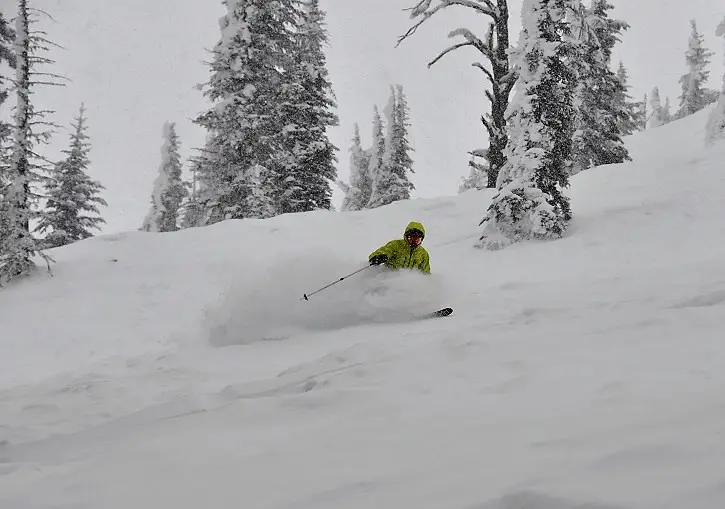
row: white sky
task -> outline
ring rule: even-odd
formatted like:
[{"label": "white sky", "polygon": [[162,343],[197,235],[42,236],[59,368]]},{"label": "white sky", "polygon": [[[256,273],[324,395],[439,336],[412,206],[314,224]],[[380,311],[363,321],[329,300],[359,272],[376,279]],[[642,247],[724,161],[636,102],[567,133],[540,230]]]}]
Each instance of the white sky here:
[{"label": "white sky", "polygon": [[[55,121],[66,126],[76,114],[81,101],[85,101],[93,150],[91,174],[107,187],[106,233],[138,228],[146,212],[159,163],[163,122],[176,120],[185,158],[203,144],[204,131],[190,122],[207,104],[194,85],[206,80],[209,72],[203,62],[218,38],[218,19],[225,11],[218,0],[37,0],[33,4],[50,12],[57,22],[44,24],[51,39],[67,49],[53,53],[57,63],[52,70],[73,80],[66,87],[38,92],[39,106],[56,110]],[[428,70],[425,64],[447,45],[447,32],[463,26],[483,32],[488,21],[462,8],[448,10],[425,24],[414,37],[395,50],[396,38],[407,30],[410,21],[403,9],[415,4],[417,0],[321,0],[327,11],[331,45],[328,51],[329,67],[338,101],[341,125],[331,131],[332,140],[340,149],[339,175],[346,180],[348,172],[348,147],[355,121],[360,123],[364,143],[369,143],[373,103],[384,107],[392,82],[404,85],[410,102],[417,192],[413,196],[424,197],[455,193],[461,176],[468,172],[466,151],[486,146],[485,130],[478,119],[487,106],[484,94],[486,84],[481,72],[469,66],[476,56],[475,50],[459,50]],[[723,0],[609,0],[615,6],[614,15],[632,24],[615,53],[615,59],[623,60],[629,71],[636,99],[656,86],[676,104],[679,93],[678,77],[685,72],[684,56],[690,31],[689,20],[695,18],[709,48],[715,51],[710,86],[718,89],[723,72],[723,43],[714,36],[715,28],[725,14]],[[521,0],[510,0],[512,43],[517,41]],[[67,145],[67,132],[61,131],[53,141],[51,157]],[[0,7],[8,18],[15,12],[14,0],[0,0]]]}]

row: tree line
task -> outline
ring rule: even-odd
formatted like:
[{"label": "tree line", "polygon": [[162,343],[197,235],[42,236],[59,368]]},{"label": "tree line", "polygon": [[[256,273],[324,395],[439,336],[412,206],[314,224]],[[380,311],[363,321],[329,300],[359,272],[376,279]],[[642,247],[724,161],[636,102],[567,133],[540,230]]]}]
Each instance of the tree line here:
[{"label": "tree line", "polygon": [[[412,114],[402,84],[393,85],[385,108],[373,107],[370,144],[365,146],[356,123],[349,152],[349,182],[337,178],[338,149],[329,140],[328,129],[340,123],[324,50],[329,41],[325,14],[317,0],[228,0],[209,66],[210,76],[202,91],[212,104],[192,121],[206,130],[206,141],[186,163],[181,159],[180,142],[174,121],[163,124],[161,159],[141,231],[164,232],[213,224],[228,219],[267,218],[282,214],[332,208],[333,184],[344,190],[343,211],[353,211],[383,206],[412,196],[414,163],[409,135]],[[470,172],[460,190],[488,187],[497,190],[481,222],[480,247],[497,249],[522,239],[560,237],[566,230],[574,212],[565,193],[570,176],[595,166],[631,160],[621,137],[693,114],[718,100],[708,123],[708,142],[725,137],[725,77],[722,92],[706,88],[712,51],[707,50],[693,20],[677,112],[669,114],[669,99],[662,103],[657,87],[642,102],[631,99],[627,70],[621,61],[613,71],[612,54],[628,24],[611,16],[612,4],[601,0],[523,0],[520,42],[510,44],[508,0],[421,0],[409,9],[413,23],[397,42],[414,38],[419,27],[443,10],[453,7],[469,9],[476,19],[486,19],[484,32],[462,27],[448,33],[453,42],[430,61],[429,67],[463,47],[477,50],[472,67],[486,76],[489,86],[484,92],[491,108],[480,116],[489,146],[471,150]],[[103,185],[88,176],[90,146],[84,105],[73,122],[68,146],[61,161],[50,160],[41,153],[57,126],[32,100],[35,87],[63,85],[63,77],[42,71],[53,44],[37,25],[43,13],[29,7],[30,0],[17,0],[17,15],[11,24],[0,11],[0,64],[14,72],[0,76],[0,104],[14,97],[12,122],[0,121],[0,283],[29,274],[38,256],[50,266],[52,259],[45,250],[87,238],[104,223],[101,214]],[[725,36],[725,21],[717,32]],[[191,178],[184,178],[185,163]]]}]

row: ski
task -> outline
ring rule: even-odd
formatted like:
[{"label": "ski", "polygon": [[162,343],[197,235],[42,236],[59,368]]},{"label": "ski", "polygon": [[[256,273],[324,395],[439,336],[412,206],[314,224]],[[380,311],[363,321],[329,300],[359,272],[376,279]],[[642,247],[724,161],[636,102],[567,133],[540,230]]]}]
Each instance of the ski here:
[{"label": "ski", "polygon": [[424,316],[424,318],[430,318],[443,317],[448,316],[453,313],[453,308],[447,307],[434,312],[430,313],[429,314]]}]

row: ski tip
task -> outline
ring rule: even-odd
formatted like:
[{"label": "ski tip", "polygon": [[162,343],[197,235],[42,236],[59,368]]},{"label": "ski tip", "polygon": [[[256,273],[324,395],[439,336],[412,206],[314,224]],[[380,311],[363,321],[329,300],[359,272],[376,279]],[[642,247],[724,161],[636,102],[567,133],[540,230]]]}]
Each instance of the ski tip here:
[{"label": "ski tip", "polygon": [[453,313],[453,308],[447,307],[448,308],[443,308],[428,315],[427,315],[429,318],[442,317],[448,316]]}]

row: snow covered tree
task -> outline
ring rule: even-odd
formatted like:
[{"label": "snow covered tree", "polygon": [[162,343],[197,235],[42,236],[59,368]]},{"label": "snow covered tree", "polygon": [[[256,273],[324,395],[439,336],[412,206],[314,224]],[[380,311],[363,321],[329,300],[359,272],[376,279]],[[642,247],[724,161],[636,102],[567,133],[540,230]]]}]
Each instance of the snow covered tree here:
[{"label": "snow covered tree", "polygon": [[647,129],[647,125],[649,121],[649,114],[648,107],[649,101],[648,96],[645,92],[645,94],[642,101],[638,103],[637,118],[636,116],[638,128],[641,132]]},{"label": "snow covered tree", "polygon": [[377,197],[376,188],[384,178],[386,170],[385,168],[386,140],[384,132],[384,125],[377,106],[374,106],[372,141],[371,148],[369,149],[368,172],[372,182],[371,195],[370,199],[366,205],[366,208],[373,208],[373,203],[377,202]]},{"label": "snow covered tree", "polygon": [[173,122],[165,122],[163,129],[164,142],[161,151],[161,162],[158,175],[154,182],[150,209],[143,223],[141,230],[151,232],[169,232],[178,230],[179,209],[183,200],[187,194],[187,190],[182,180],[182,166],[180,154],[180,142]]},{"label": "snow covered tree", "polygon": [[483,189],[487,187],[489,166],[487,161],[485,158],[485,150],[477,150],[470,153],[471,157],[468,164],[469,164],[470,172],[468,176],[463,178],[461,183],[458,189],[458,193],[462,193],[466,191],[474,189],[479,190]]},{"label": "snow covered tree", "polygon": [[336,106],[326,63],[324,47],[329,40],[325,25],[325,12],[319,7],[319,0],[301,0],[301,9],[298,15],[298,27],[294,35],[294,45],[288,55],[289,59],[286,82],[281,88],[279,111],[283,126],[283,145],[287,153],[279,173],[280,213],[301,212],[319,209],[330,209],[332,193],[331,184],[336,179],[337,171],[335,166],[337,149],[328,138],[327,131],[329,127],[338,125],[339,121],[333,110]]},{"label": "snow covered tree", "polygon": [[[256,185],[263,185],[263,195],[281,199],[280,181],[294,161],[290,162],[289,134],[285,122],[290,119],[280,114],[282,99],[291,96],[290,76],[294,77],[296,73],[290,71],[290,60],[295,53],[295,32],[298,22],[299,11],[295,0],[226,0],[227,11],[220,23],[222,34],[214,49],[214,58],[210,65],[212,73],[204,95],[215,104],[194,121],[208,130],[205,161],[200,170],[199,180],[205,189],[206,224],[211,224],[225,219],[251,217],[259,211],[249,210],[248,205],[255,200],[250,198]],[[256,171],[263,166],[264,171]]]},{"label": "snow covered tree", "polygon": [[680,96],[680,107],[677,113],[677,118],[682,118],[701,110],[711,102],[711,96],[704,86],[709,78],[709,72],[707,68],[710,62],[710,58],[714,53],[704,48],[704,38],[697,30],[696,21],[691,20],[691,31],[686,58],[688,70],[679,80],[683,91]]},{"label": "snow covered tree", "polygon": [[[14,30],[9,25],[1,11],[0,12],[0,66],[4,63],[8,64],[11,68],[15,66],[15,56],[13,50],[13,43],[15,36]],[[7,78],[0,73],[0,108],[8,97],[8,92],[6,85]],[[2,144],[10,133],[11,124],[0,119],[0,144]],[[2,170],[0,170],[0,183],[2,180]]]},{"label": "snow covered tree", "polygon": [[658,86],[653,88],[650,101],[651,111],[648,121],[648,128],[653,128],[661,126],[665,124],[665,112],[662,106]]},{"label": "snow covered tree", "polygon": [[[11,132],[12,124],[0,118],[0,203],[9,183],[9,147],[7,142]],[[0,10],[0,66],[7,63],[11,69],[15,66],[15,56],[13,52],[13,43],[15,35],[14,31],[7,22],[2,12]],[[0,109],[8,98],[9,92],[7,85],[10,78],[0,74]]]},{"label": "snow covered tree", "polygon": [[191,161],[191,171],[192,177],[191,182],[186,183],[187,191],[187,199],[183,206],[183,213],[181,223],[181,228],[187,228],[203,226],[204,220],[204,209],[199,196],[199,184],[198,177],[199,169],[202,163],[202,158],[193,158]]},{"label": "snow covered tree", "polygon": [[369,172],[370,154],[363,149],[358,124],[354,124],[354,134],[349,152],[350,155],[349,162],[350,173],[349,182],[343,189],[345,193],[341,209],[344,211],[354,211],[361,210],[367,207],[372,193],[372,179]]},{"label": "snow covered tree", "polygon": [[[725,139],[725,75],[724,73],[722,87],[716,107],[709,116],[706,131],[706,144],[712,144],[717,140],[721,140]],[[716,29],[716,35],[725,38],[725,17]]]},{"label": "snow covered tree", "polygon": [[672,118],[671,107],[669,96],[666,96],[664,105],[662,108],[662,115],[663,123],[666,124],[672,121],[673,117]]},{"label": "snow covered tree", "polygon": [[4,15],[0,10],[0,61],[7,63],[14,67],[15,61],[15,55],[13,51],[13,47],[15,38],[15,32],[9,24]]},{"label": "snow covered tree", "polygon": [[510,139],[506,152],[507,162],[499,175],[497,191],[482,222],[483,229],[479,247],[498,249],[517,241],[529,239],[547,239],[559,237],[565,232],[572,216],[569,201],[561,192],[568,184],[575,114],[573,100],[577,75],[569,62],[579,54],[569,20],[572,11],[579,12],[578,0],[524,0],[522,10],[522,29],[519,44],[514,53],[514,64],[520,75],[514,99],[511,106]]},{"label": "snow covered tree", "polygon": [[577,104],[577,124],[573,142],[572,155],[573,159],[572,174],[576,173],[594,166],[619,163],[631,160],[622,140],[621,124],[631,121],[631,115],[626,103],[622,100],[626,98],[626,86],[618,76],[610,70],[611,53],[623,30],[629,28],[628,24],[622,21],[610,19],[608,11],[614,8],[607,0],[593,0],[590,8],[584,12],[586,22],[582,24],[578,36],[581,42],[579,48],[580,54],[572,64],[578,71]]},{"label": "snow covered tree", "polygon": [[81,105],[79,115],[71,125],[73,129],[70,135],[70,147],[62,152],[67,155],[64,160],[56,164],[51,181],[47,188],[47,200],[44,215],[35,230],[42,234],[47,232],[44,242],[45,247],[54,248],[92,237],[91,229],[100,230],[100,225],[106,222],[100,216],[99,206],[107,206],[107,202],[100,196],[100,192],[105,189],[99,182],[91,179],[87,173],[90,162],[88,155],[91,147],[87,130],[84,105]]},{"label": "snow covered tree", "polygon": [[622,85],[614,95],[613,102],[614,100],[613,109],[623,113],[617,120],[618,130],[623,135],[630,135],[640,130],[638,123],[638,119],[640,103],[634,102],[628,92],[630,88],[628,74],[626,69],[620,60],[617,72],[617,77]]},{"label": "snow covered tree", "polygon": [[402,86],[391,87],[390,99],[385,109],[387,132],[384,141],[384,146],[382,162],[374,176],[372,194],[368,207],[373,208],[383,206],[401,200],[410,199],[410,191],[415,188],[410,181],[408,174],[413,171],[413,163],[410,153],[412,149],[408,140],[409,112]]},{"label": "snow covered tree", "polygon": [[54,62],[39,54],[53,45],[42,30],[31,30],[31,25],[37,22],[30,9],[27,0],[18,0],[18,13],[16,18],[14,51],[15,63],[15,78],[14,82],[16,102],[12,130],[12,148],[6,166],[4,187],[0,196],[0,284],[29,274],[35,266],[33,257],[38,255],[50,266],[51,258],[42,251],[42,242],[34,237],[31,231],[31,221],[43,218],[34,207],[40,197],[38,187],[48,182],[48,174],[51,170],[47,160],[37,154],[36,145],[47,143],[51,135],[50,129],[57,126],[46,120],[49,111],[38,110],[30,99],[37,85],[60,85],[54,81],[55,75],[38,71],[38,66]]},{"label": "snow covered tree", "polygon": [[484,16],[489,21],[487,33],[481,38],[468,28],[459,28],[449,33],[449,38],[458,38],[462,41],[447,48],[428,64],[429,68],[450,52],[466,47],[475,48],[483,58],[483,62],[477,61],[471,64],[482,71],[490,82],[491,88],[484,93],[491,103],[491,112],[481,116],[481,120],[488,133],[489,145],[487,152],[490,169],[488,187],[495,187],[499,172],[506,162],[505,151],[508,140],[507,118],[506,113],[509,106],[509,98],[516,80],[516,73],[512,72],[508,52],[510,48],[509,37],[509,12],[507,0],[420,0],[411,10],[411,19],[420,19],[399,39],[398,44],[415,33],[422,24],[439,12],[453,6],[469,8],[473,14]]},{"label": "snow covered tree", "polygon": [[410,191],[416,189],[410,180],[409,173],[414,173],[412,157],[410,153],[414,151],[408,139],[409,135],[410,119],[410,111],[405,93],[402,85],[396,85],[394,97],[394,106],[393,117],[394,121],[391,128],[389,153],[390,151],[390,161],[391,171],[398,177],[400,186],[399,193],[400,199],[410,199]]},{"label": "snow covered tree", "polygon": [[275,202],[274,198],[268,191],[270,188],[267,184],[272,177],[267,168],[258,164],[249,169],[245,179],[248,183],[249,187],[249,191],[246,196],[246,201],[245,205],[246,213],[246,217],[263,219],[273,217],[276,213]]}]

